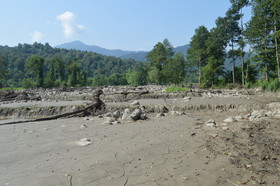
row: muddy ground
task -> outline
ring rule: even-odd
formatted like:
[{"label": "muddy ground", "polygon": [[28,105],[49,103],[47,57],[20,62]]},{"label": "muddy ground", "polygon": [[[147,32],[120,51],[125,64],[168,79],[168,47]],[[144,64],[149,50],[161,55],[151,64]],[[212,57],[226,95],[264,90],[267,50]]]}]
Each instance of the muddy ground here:
[{"label": "muddy ground", "polygon": [[[131,105],[131,100],[125,101],[109,100],[105,103],[109,106],[104,115],[96,116],[67,118],[49,121],[0,126],[0,185],[47,185],[135,185],[229,185],[280,185],[280,128],[279,124],[280,112],[280,101],[279,94],[264,93],[248,94],[234,92],[230,94],[226,93],[196,94],[186,99],[189,93],[172,96],[160,93],[159,98],[139,98],[139,104],[145,106],[148,119],[135,121],[118,118],[119,124],[107,123],[108,118],[105,114],[118,108],[130,108],[132,112],[138,105]],[[59,101],[47,102],[29,101],[27,102],[2,102],[0,107],[9,107],[17,108],[18,104],[23,108],[25,104],[33,107],[35,103],[42,108],[45,104],[49,106],[53,103],[61,106]],[[161,117],[156,117],[164,105],[170,110]],[[72,105],[84,103],[84,100],[78,100]],[[221,109],[222,104],[229,109]],[[0,120],[0,124],[6,122],[6,120]],[[64,106],[69,106],[69,102]]]}]

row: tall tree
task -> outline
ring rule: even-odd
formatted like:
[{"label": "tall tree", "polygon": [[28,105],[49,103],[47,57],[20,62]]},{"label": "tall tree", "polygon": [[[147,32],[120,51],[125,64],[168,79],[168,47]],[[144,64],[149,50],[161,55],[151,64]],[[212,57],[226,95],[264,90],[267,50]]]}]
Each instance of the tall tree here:
[{"label": "tall tree", "polygon": [[198,73],[198,79],[199,85],[201,85],[202,71],[202,67],[205,66],[207,57],[206,52],[206,47],[207,49],[206,42],[209,36],[209,32],[205,26],[201,26],[195,30],[195,34],[192,38],[190,43],[190,47],[187,51],[187,59],[188,65],[190,68],[194,68],[194,65],[197,69]]},{"label": "tall tree", "polygon": [[[229,37],[231,50],[229,52],[229,56],[231,57],[232,61],[232,78],[234,83],[236,79],[235,68],[235,61],[238,57],[242,59],[241,73],[242,85],[246,84],[245,83],[245,75],[244,71],[245,55],[244,49],[246,44],[245,42],[244,35],[244,31],[243,14],[242,9],[249,4],[249,0],[230,0],[231,4],[231,5],[230,9],[226,13],[228,21],[229,27],[228,29],[229,33]],[[239,47],[238,49],[233,48],[236,46],[240,46]]]},{"label": "tall tree", "polygon": [[35,78],[35,86],[38,87],[43,87],[44,79],[43,74],[44,58],[43,58],[39,56],[33,55],[29,58],[28,58],[25,64],[25,68],[28,73],[34,78]]},{"label": "tall tree", "polygon": [[168,63],[164,67],[164,74],[166,78],[167,83],[177,84],[182,83],[185,77],[185,72],[186,62],[184,58],[182,53],[180,52],[179,52],[174,55],[174,58],[169,58],[169,59]]},{"label": "tall tree", "polygon": [[239,53],[236,47],[238,43],[239,39],[238,37],[240,36],[241,30],[239,26],[238,20],[240,19],[240,15],[239,12],[238,7],[234,6],[230,6],[232,7],[226,12],[226,25],[227,29],[226,29],[228,44],[230,48],[230,49],[228,53],[229,58],[231,58],[232,68],[232,83],[235,83],[236,81],[235,66],[235,62],[238,57],[239,57]]},{"label": "tall tree", "polygon": [[272,8],[272,2],[274,1],[268,0],[253,0],[252,5],[253,15],[247,26],[246,33],[246,37],[247,37],[257,56],[257,61],[263,71],[265,75],[265,79],[269,81],[274,64],[273,59],[275,47],[274,46],[273,38],[272,34],[274,29],[273,24],[274,26],[273,15],[271,10]]},{"label": "tall tree", "polygon": [[148,53],[147,58],[149,62],[150,62],[152,67],[156,67],[152,70],[155,70],[155,75],[156,80],[159,84],[163,84],[166,83],[166,79],[164,76],[163,68],[173,56],[174,55],[173,48],[173,47],[168,40],[169,39],[166,39],[162,42],[164,43],[159,42],[154,46],[153,50]]},{"label": "tall tree", "polygon": [[280,31],[280,0],[273,0],[272,10],[273,14],[273,32],[274,39],[275,51],[277,66],[277,76],[280,81],[280,64],[279,49]]},{"label": "tall tree", "polygon": [[226,27],[225,22],[225,18],[221,18],[219,17],[216,21],[216,27],[215,27],[210,31],[209,36],[206,42],[207,50],[206,48],[207,56],[206,64],[203,68],[202,66],[203,78],[203,86],[206,87],[210,87],[216,85],[218,85],[219,82],[219,78],[223,75],[223,67],[225,59],[225,50],[227,41],[226,38],[225,31]]}]

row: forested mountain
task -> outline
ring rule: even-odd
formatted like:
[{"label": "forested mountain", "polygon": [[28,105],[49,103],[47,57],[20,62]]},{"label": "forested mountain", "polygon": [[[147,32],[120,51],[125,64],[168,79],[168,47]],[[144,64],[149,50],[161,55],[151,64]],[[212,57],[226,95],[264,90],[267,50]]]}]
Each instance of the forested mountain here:
[{"label": "forested mountain", "polygon": [[107,77],[113,74],[120,74],[124,73],[129,69],[142,64],[133,60],[126,60],[110,56],[106,56],[92,52],[81,51],[77,50],[69,50],[65,49],[53,48],[47,43],[45,45],[38,43],[34,43],[33,45],[25,44],[19,44],[16,47],[0,46],[0,55],[3,59],[3,63],[5,74],[6,80],[4,86],[14,87],[18,87],[22,85],[22,81],[33,76],[27,70],[26,64],[30,57],[35,55],[40,57],[44,59],[43,68],[44,76],[46,79],[47,73],[52,69],[52,63],[55,59],[59,59],[63,63],[64,77],[62,77],[62,81],[67,81],[68,75],[70,70],[69,69],[72,63],[77,64],[79,73],[82,72],[86,74],[87,78],[91,78],[102,75]]},{"label": "forested mountain", "polygon": [[[70,49],[74,49],[84,51],[94,52],[100,54],[108,56],[112,56],[119,57],[123,59],[133,59],[137,61],[147,61],[146,57],[149,52],[150,51],[126,51],[118,49],[112,50],[99,47],[100,46],[90,45],[84,44],[83,42],[79,41],[72,41],[74,42],[65,43],[60,45],[54,46],[57,48]],[[180,52],[185,56],[186,56],[186,52],[189,47],[189,45],[182,45],[184,46],[180,46],[176,47],[173,49],[175,53]]]},{"label": "forested mountain", "polygon": [[126,51],[118,49],[114,49],[112,50],[103,48],[98,46],[93,45],[89,45],[82,43],[84,42],[78,41],[74,41],[72,42],[66,43],[59,45],[55,46],[55,48],[70,49],[74,49],[84,51],[93,52],[104,55],[109,56],[121,57],[122,56],[133,53],[136,53],[136,51]]}]

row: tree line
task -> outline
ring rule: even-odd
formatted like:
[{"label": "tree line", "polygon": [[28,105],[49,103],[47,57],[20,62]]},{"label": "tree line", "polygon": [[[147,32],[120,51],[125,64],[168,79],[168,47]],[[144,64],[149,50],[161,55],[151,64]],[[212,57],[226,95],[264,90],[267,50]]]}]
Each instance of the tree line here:
[{"label": "tree line", "polygon": [[[249,87],[256,83],[268,86],[280,87],[279,46],[279,42],[280,34],[279,30],[280,26],[280,0],[230,0],[231,6],[226,13],[226,17],[220,17],[216,19],[216,26],[209,31],[205,26],[201,26],[195,30],[195,33],[191,40],[187,58],[189,72],[197,75],[196,80],[200,86],[204,87],[219,86],[231,83]],[[252,12],[252,18],[245,24],[243,20],[243,8],[251,8]],[[225,71],[223,66],[226,58],[230,60],[232,67],[231,71]],[[235,66],[236,60],[241,60],[242,62],[240,67]],[[245,54],[245,48],[250,50]]]}]

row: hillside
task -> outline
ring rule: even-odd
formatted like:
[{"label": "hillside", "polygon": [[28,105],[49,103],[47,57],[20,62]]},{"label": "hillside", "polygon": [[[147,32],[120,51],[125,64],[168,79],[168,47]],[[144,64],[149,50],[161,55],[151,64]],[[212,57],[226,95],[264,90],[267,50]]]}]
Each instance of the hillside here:
[{"label": "hillside", "polygon": [[4,46],[0,46],[0,55],[5,58],[5,69],[7,80],[3,85],[10,87],[16,87],[20,86],[22,80],[30,77],[25,68],[25,64],[29,57],[33,55],[36,55],[44,58],[44,77],[50,68],[50,64],[53,58],[58,57],[63,61],[65,70],[65,78],[67,78],[67,65],[72,61],[76,61],[79,65],[82,71],[86,71],[87,77],[91,78],[97,75],[101,75],[108,76],[115,73],[120,74],[125,73],[128,69],[138,65],[143,64],[131,59],[127,60],[111,56],[107,56],[91,52],[76,50],[60,49],[51,47],[47,42],[45,45],[38,43],[34,43],[33,45],[25,44],[20,44],[15,47]]}]

